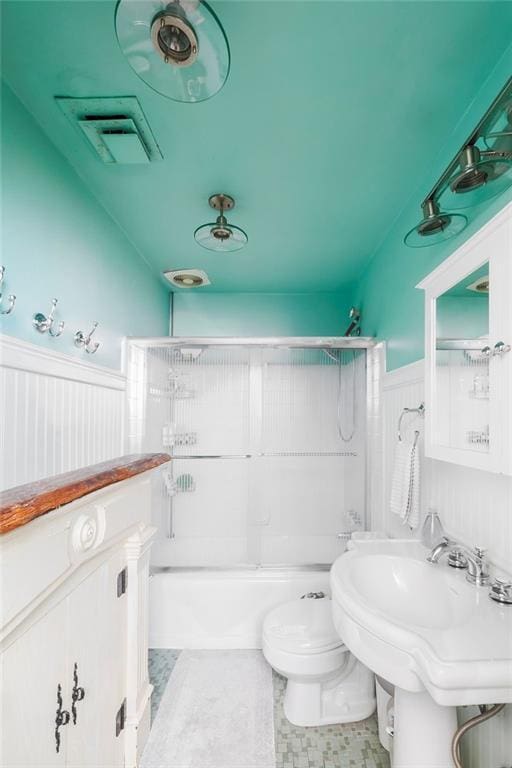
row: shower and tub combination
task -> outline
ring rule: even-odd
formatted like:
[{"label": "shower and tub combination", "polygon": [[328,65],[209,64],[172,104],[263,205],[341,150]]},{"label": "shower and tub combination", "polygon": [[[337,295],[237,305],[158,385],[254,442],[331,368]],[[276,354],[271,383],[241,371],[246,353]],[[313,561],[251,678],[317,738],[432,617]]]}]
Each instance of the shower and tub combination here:
[{"label": "shower and tub combination", "polygon": [[274,606],[312,591],[328,591],[328,571],[335,558],[344,551],[350,532],[365,528],[367,358],[373,347],[373,340],[361,337],[297,338],[166,338],[127,340],[128,399],[128,436],[130,452],[166,451],[174,457],[169,469],[156,478],[154,520],[159,533],[152,551],[152,574],[150,582],[150,646],[155,647],[192,648],[261,648],[263,618]]}]

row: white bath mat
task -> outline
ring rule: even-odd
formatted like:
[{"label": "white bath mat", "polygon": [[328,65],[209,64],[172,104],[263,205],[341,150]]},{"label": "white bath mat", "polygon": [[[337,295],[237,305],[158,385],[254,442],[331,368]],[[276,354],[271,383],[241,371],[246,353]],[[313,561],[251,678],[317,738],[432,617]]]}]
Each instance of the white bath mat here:
[{"label": "white bath mat", "polygon": [[166,687],[141,763],[141,768],[275,768],[272,673],[260,651],[246,650],[224,651],[182,651]]}]

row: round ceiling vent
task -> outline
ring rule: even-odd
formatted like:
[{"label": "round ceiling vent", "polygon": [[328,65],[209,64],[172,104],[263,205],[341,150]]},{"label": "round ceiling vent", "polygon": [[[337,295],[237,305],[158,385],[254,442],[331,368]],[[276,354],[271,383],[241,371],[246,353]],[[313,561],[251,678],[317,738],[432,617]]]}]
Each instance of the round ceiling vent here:
[{"label": "round ceiling vent", "polygon": [[163,272],[164,276],[171,284],[181,288],[195,288],[211,284],[211,283],[207,275],[203,270],[195,269],[183,269]]}]

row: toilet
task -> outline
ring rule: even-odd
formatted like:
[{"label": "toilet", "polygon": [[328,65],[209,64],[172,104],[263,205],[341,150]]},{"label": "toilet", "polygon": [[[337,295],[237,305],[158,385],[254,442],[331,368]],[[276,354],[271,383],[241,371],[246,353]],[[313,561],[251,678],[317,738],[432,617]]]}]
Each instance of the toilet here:
[{"label": "toilet", "polygon": [[263,653],[269,664],[280,674],[288,679],[284,701],[284,714],[292,724],[303,726],[315,726],[358,721],[369,717],[376,709],[374,675],[349,652],[336,632],[331,615],[331,599],[320,592],[308,594],[301,598],[280,605],[269,612],[264,619],[262,643]]}]

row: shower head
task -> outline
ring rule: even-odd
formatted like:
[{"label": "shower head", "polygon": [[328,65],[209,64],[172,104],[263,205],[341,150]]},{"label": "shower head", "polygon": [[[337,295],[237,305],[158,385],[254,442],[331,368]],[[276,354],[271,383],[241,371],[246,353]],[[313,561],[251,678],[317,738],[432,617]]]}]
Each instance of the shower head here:
[{"label": "shower head", "polygon": [[186,348],[180,347],[179,350],[180,357],[184,360],[189,361],[194,361],[198,359],[202,353],[203,353],[204,349],[200,347],[194,348]]},{"label": "shower head", "polygon": [[347,336],[356,335],[360,335],[361,331],[360,326],[361,317],[361,313],[359,309],[355,307],[352,307],[349,312],[350,323],[344,335]]}]

